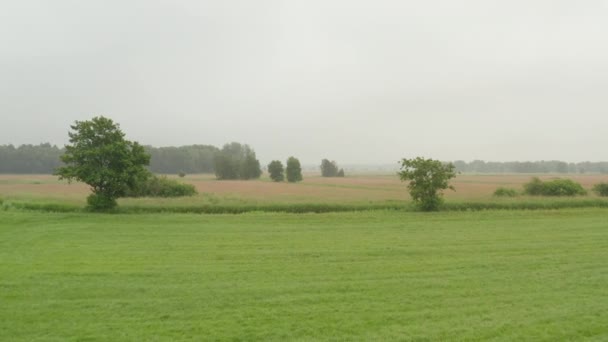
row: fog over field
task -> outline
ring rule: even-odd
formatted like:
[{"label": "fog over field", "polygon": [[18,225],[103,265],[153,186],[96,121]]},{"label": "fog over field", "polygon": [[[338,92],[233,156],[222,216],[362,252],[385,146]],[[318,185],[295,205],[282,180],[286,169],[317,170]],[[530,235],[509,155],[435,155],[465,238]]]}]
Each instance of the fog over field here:
[{"label": "fog over field", "polygon": [[296,1],[111,1],[24,0],[0,2],[0,145],[47,142],[61,145],[67,142],[67,132],[72,121],[104,115],[120,123],[129,139],[156,146],[223,143],[235,141],[251,144],[262,161],[298,156],[303,164],[314,164],[326,157],[344,164],[384,164],[419,155],[445,160],[606,160],[608,113],[608,0],[571,1],[538,0],[526,1],[386,1],[328,0]]}]

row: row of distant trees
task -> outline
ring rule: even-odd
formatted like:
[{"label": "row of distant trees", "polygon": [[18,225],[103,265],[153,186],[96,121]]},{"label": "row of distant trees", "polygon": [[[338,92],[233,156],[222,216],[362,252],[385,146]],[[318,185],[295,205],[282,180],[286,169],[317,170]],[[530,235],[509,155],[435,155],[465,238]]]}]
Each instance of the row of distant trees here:
[{"label": "row of distant trees", "polygon": [[12,145],[0,145],[0,173],[29,174],[51,174],[57,168],[63,164],[59,157],[64,153],[63,149],[53,145],[46,143],[38,145],[23,145],[16,147]]},{"label": "row of distant trees", "polygon": [[[218,179],[255,179],[260,177],[262,173],[261,166],[254,150],[248,145],[234,142],[224,145],[221,149],[210,145],[195,145],[176,147],[163,147],[157,148],[148,146],[144,147],[146,153],[150,155],[149,171],[154,173],[175,174],[198,173],[215,173]],[[22,145],[18,147],[11,145],[0,145],[0,173],[35,174],[50,174],[63,165],[61,158],[66,149],[46,143],[38,145]],[[288,179],[293,182],[302,180],[300,161],[293,157],[288,160]]]},{"label": "row of distant trees", "polygon": [[[227,179],[248,179],[260,177],[261,171],[254,152],[249,146],[236,143],[226,144],[222,149],[209,145],[193,145],[177,147],[157,147],[145,146],[145,151],[151,156],[149,168],[150,172],[163,174],[194,173],[216,173],[216,165],[220,165],[218,178]],[[54,170],[63,165],[59,157],[64,153],[64,149],[47,143],[36,145],[0,145],[0,173],[31,174],[52,174]],[[465,173],[558,173],[562,174],[571,173],[608,173],[608,162],[590,162],[568,163],[561,161],[509,162],[488,162],[476,160],[471,162],[459,161],[452,162],[458,171]],[[322,175],[328,177],[342,177],[343,172],[334,161],[323,159],[320,167]]]},{"label": "row of distant trees", "polygon": [[286,178],[288,182],[292,183],[301,181],[303,180],[302,171],[301,165],[299,160],[293,156],[288,158],[286,168],[284,168],[282,162],[278,160],[273,160],[268,166],[269,177],[276,182],[282,182]]},{"label": "row of distant trees", "polygon": [[561,161],[545,161],[523,162],[513,161],[515,162],[487,162],[480,160],[476,160],[471,162],[459,161],[452,162],[458,172],[469,173],[558,173],[563,174],[572,173],[608,173],[608,162],[589,162],[569,163]]},{"label": "row of distant trees", "polygon": [[[163,174],[194,173],[211,173],[215,172],[214,157],[220,151],[217,147],[209,145],[191,145],[178,147],[158,147],[144,146],[145,151],[151,156],[148,168],[151,172]],[[21,145],[17,147],[10,145],[0,145],[0,173],[29,174],[51,174],[59,167],[63,165],[60,159],[64,152],[64,148],[47,143],[36,145]]]},{"label": "row of distant trees", "polygon": [[[261,166],[254,150],[248,145],[234,142],[225,145],[220,149],[211,145],[193,145],[177,147],[162,147],[158,148],[149,146],[144,147],[146,153],[150,154],[150,164],[148,168],[152,173],[172,174],[215,173],[218,179],[255,179],[260,177],[262,173]],[[50,174],[63,165],[60,159],[65,150],[54,145],[45,143],[37,145],[23,145],[16,147],[12,145],[0,145],[0,173],[33,174]],[[299,160],[292,156],[287,162],[287,181],[296,182],[302,180],[302,170]],[[321,166],[322,175],[328,177],[339,177],[344,175],[343,169],[338,169],[336,162],[323,159]],[[272,168],[269,164],[269,173]],[[281,163],[281,171],[283,167]]]},{"label": "row of distant trees", "polygon": [[184,173],[188,174],[201,173],[212,173],[215,171],[214,160],[216,154],[220,151],[217,147],[210,145],[188,145],[190,146],[172,147],[157,147],[145,146],[145,150],[151,156],[150,160],[149,171],[161,174],[171,174]]}]

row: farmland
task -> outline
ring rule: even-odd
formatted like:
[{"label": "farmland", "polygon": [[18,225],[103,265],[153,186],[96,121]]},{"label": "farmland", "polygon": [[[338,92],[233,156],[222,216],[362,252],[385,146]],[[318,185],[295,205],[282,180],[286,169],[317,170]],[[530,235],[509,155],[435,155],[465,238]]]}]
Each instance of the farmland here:
[{"label": "farmland", "polygon": [[[260,181],[217,181],[208,175],[189,175],[182,180],[196,185],[200,195],[191,198],[169,199],[120,199],[120,207],[144,207],[257,204],[351,203],[361,206],[359,211],[293,214],[255,211],[236,215],[207,215],[166,213],[110,214],[25,210],[10,203],[54,203],[83,207],[88,187],[58,181],[54,176],[0,176],[0,195],[4,200],[0,216],[0,340],[20,341],[135,340],[531,340],[608,340],[608,297],[604,286],[608,281],[608,238],[607,209],[591,208],[548,210],[492,210],[425,213],[402,210],[369,210],[376,203],[391,203],[405,207],[409,201],[405,187],[394,175],[367,175],[327,179],[310,173],[301,184]],[[448,203],[495,202],[491,194],[498,185],[519,188],[531,175],[459,175],[453,183],[458,191],[446,193]],[[579,175],[571,177],[588,188],[606,179],[606,175]],[[524,197],[505,201],[530,201]],[[538,198],[539,203],[557,200]],[[602,201],[592,194],[586,198]]]},{"label": "farmland", "polygon": [[[297,183],[274,183],[267,179],[256,181],[218,181],[211,175],[188,175],[182,181],[196,185],[199,196],[177,199],[122,199],[118,202],[124,205],[163,205],[178,206],[182,205],[271,203],[292,204],[304,203],[359,204],[403,203],[410,200],[405,185],[393,174],[359,175],[343,178],[325,178],[313,173],[304,175],[304,181]],[[87,186],[81,183],[68,184],[64,181],[58,181],[57,177],[48,175],[0,175],[0,197],[24,201],[49,201],[74,204],[84,206],[89,190]],[[504,186],[520,189],[525,182],[529,181],[532,175],[522,174],[511,175],[459,175],[451,182],[457,191],[445,191],[446,199],[454,201],[487,201],[492,199],[492,194],[497,187]],[[593,184],[608,181],[608,175],[589,174],[587,175],[567,175],[567,177],[581,183],[585,188],[590,189]],[[542,180],[559,177],[556,175],[541,175]]]}]

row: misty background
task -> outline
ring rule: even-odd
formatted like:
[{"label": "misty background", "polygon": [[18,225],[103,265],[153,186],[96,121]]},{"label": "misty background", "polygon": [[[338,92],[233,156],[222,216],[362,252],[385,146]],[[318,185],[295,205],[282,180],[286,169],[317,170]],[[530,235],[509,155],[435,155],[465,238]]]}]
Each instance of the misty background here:
[{"label": "misty background", "polygon": [[119,122],[128,139],[155,146],[206,144],[218,146],[234,140],[252,145],[262,163],[295,155],[305,164],[318,164],[322,157],[344,164],[391,164],[403,157],[423,156],[444,160],[540,160],[591,161],[607,160],[608,133],[608,0],[570,1],[355,1],[351,0],[317,1],[65,1],[0,1],[0,144],[67,144],[69,124],[101,114]]}]

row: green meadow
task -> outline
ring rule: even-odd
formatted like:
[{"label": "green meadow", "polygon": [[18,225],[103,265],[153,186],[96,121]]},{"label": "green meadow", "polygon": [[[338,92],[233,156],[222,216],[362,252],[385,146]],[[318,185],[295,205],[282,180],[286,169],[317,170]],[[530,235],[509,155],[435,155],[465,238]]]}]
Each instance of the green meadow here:
[{"label": "green meadow", "polygon": [[5,207],[0,213],[0,341],[69,341],[244,340],[285,341],[353,340],[370,341],[397,340],[517,340],[540,341],[577,340],[608,341],[608,211],[598,208],[547,210],[491,210],[426,213],[390,210],[295,214],[291,213],[251,212],[235,215],[213,215],[160,213],[126,214],[56,213]]}]

